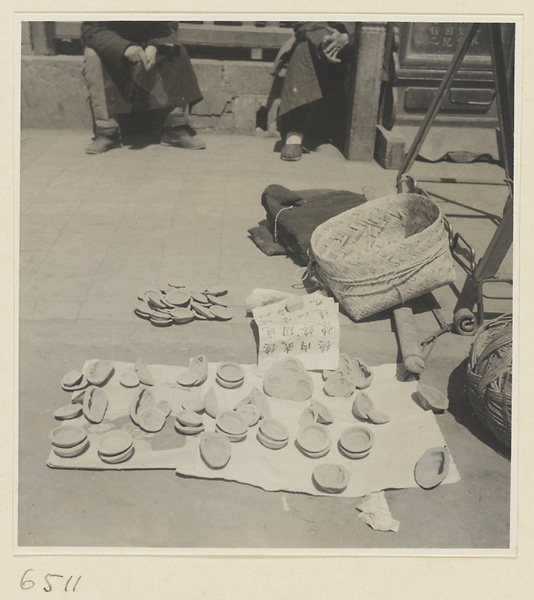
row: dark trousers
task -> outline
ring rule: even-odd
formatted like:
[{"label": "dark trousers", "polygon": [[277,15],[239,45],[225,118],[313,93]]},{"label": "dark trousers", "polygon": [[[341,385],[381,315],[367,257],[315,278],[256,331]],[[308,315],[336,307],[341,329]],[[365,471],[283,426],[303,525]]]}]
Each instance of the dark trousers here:
[{"label": "dark trousers", "polygon": [[[105,88],[104,72],[102,62],[98,55],[92,48],[86,47],[84,52],[83,73],[91,104],[93,119],[93,123],[95,135],[103,135],[109,137],[114,137],[120,135],[120,125],[116,115],[110,113],[106,97]],[[184,105],[175,107],[170,109],[164,121],[164,128],[174,128],[188,125],[189,121],[187,113],[187,107]]]}]

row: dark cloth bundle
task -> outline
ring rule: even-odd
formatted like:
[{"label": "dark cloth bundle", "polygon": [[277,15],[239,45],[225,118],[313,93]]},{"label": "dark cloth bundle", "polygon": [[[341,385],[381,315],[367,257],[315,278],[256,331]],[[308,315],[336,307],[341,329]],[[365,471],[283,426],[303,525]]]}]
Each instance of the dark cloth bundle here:
[{"label": "dark cloth bundle", "polygon": [[365,202],[365,196],[353,192],[328,189],[316,189],[292,191],[280,185],[274,184],[268,186],[263,192],[261,202],[266,211],[268,227],[271,235],[270,242],[274,242],[281,246],[270,246],[270,250],[264,247],[266,239],[265,229],[257,228],[250,230],[253,239],[266,254],[282,253],[280,247],[300,265],[305,266],[308,261],[308,253],[311,235],[317,226],[330,218]]}]

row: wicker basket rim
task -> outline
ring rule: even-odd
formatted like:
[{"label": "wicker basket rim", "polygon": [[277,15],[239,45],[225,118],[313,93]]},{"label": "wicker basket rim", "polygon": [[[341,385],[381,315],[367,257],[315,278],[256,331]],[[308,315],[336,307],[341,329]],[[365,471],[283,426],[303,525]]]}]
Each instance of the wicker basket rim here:
[{"label": "wicker basket rim", "polygon": [[[330,258],[322,257],[318,247],[322,248],[332,228],[347,218],[346,214],[361,209],[365,204],[335,216],[318,226],[313,232],[310,243],[310,250],[311,258],[320,265],[323,269],[327,268],[338,272],[340,263],[357,268],[363,263],[375,263],[377,259],[377,251],[372,248],[362,250],[358,255],[357,259],[343,260],[334,257]],[[433,251],[433,255],[425,258],[422,262],[430,262],[439,255],[449,250],[448,235],[445,229],[443,217],[439,208],[434,204],[439,212],[438,217],[421,231],[410,236],[396,241],[381,249],[381,261],[385,262],[388,257],[399,256],[404,252],[408,255],[410,248],[415,247],[425,238],[434,240],[432,245],[442,247]],[[429,253],[433,248],[426,248],[425,252]],[[433,202],[421,196],[425,201]],[[395,198],[398,196],[390,196]]]},{"label": "wicker basket rim", "polygon": [[443,221],[443,215],[441,209],[434,201],[419,194],[408,193],[389,195],[368,201],[356,207],[347,210],[337,215],[318,225],[312,233],[311,240],[312,249],[320,237],[326,235],[332,227],[341,221],[346,220],[348,215],[357,214],[362,214],[374,210],[382,205],[392,208],[394,202],[405,204],[410,199],[417,199],[430,206],[437,211],[436,218],[423,230],[409,237],[399,241],[399,244],[407,240],[416,241],[418,237],[426,233],[430,227],[435,226],[440,229]]}]

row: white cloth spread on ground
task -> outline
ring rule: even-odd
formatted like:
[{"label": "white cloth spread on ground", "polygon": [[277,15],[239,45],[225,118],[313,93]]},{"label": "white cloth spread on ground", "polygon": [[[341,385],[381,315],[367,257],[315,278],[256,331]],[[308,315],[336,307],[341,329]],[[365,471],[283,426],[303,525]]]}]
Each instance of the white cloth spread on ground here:
[{"label": "white cloth spread on ground", "polygon": [[[163,430],[156,434],[146,434],[132,424],[129,417],[129,409],[135,390],[125,388],[118,382],[122,374],[133,367],[131,363],[114,362],[116,372],[104,388],[109,398],[109,406],[104,420],[134,433],[135,453],[129,461],[114,465],[102,462],[97,453],[98,440],[102,434],[92,432],[93,427],[82,417],[64,423],[80,425],[89,430],[90,449],[77,458],[60,458],[51,451],[47,463],[49,467],[73,469],[175,469],[177,474],[209,479],[222,479],[250,484],[269,491],[301,492],[316,495],[326,495],[315,487],[312,481],[312,471],[319,463],[334,463],[344,465],[351,474],[350,483],[340,497],[359,497],[379,490],[417,487],[414,477],[414,465],[428,448],[447,445],[433,413],[422,409],[414,400],[417,383],[397,381],[397,365],[374,366],[374,383],[365,391],[372,397],[376,409],[387,413],[391,419],[389,423],[377,425],[357,420],[351,413],[353,398],[329,398],[322,393],[323,381],[320,373],[311,372],[315,388],[313,397],[327,405],[333,413],[334,422],[328,426],[332,439],[332,448],[324,458],[314,459],[304,456],[295,445],[300,415],[309,402],[294,402],[268,398],[273,418],[283,421],[290,433],[289,445],[279,450],[266,449],[256,438],[258,425],[250,428],[246,440],[231,444],[232,455],[226,467],[217,471],[207,467],[200,456],[198,436],[184,436],[173,430],[174,416],[180,411],[182,399],[200,393],[202,398],[210,386],[216,391],[220,410],[230,409],[254,388],[263,389],[263,377],[255,365],[244,365],[245,381],[239,389],[224,389],[215,382],[215,372],[219,363],[210,363],[208,380],[199,389],[184,389],[176,384],[176,376],[187,367],[155,365],[148,366],[156,382],[152,389],[157,401],[168,400],[172,406],[172,412]],[[355,425],[363,425],[374,432],[375,442],[368,457],[360,460],[351,460],[341,455],[336,445],[342,430]],[[456,483],[460,478],[453,460],[445,483]],[[216,421],[204,414],[205,431],[214,431]]]},{"label": "white cloth spread on ground", "polygon": [[340,338],[339,315],[339,305],[331,298],[317,292],[299,298],[303,305],[301,309],[288,312],[285,300],[269,305],[253,309],[253,316],[259,330],[258,365],[260,369],[265,370],[281,359],[289,356],[299,358],[306,368],[311,370],[336,369],[339,361],[339,342]]}]

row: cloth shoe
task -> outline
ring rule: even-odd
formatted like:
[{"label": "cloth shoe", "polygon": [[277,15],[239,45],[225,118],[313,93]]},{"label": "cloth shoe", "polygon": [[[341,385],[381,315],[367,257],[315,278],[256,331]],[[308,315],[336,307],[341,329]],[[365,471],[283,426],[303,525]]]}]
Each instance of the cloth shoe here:
[{"label": "cloth shoe", "polygon": [[161,144],[171,146],[187,149],[199,150],[206,148],[206,144],[202,139],[192,135],[190,129],[187,127],[178,127],[180,128],[164,129],[161,138]]},{"label": "cloth shoe", "polygon": [[103,135],[97,135],[91,143],[87,146],[86,150],[86,154],[100,154],[121,146],[120,140],[118,136],[111,137]]},{"label": "cloth shoe", "polygon": [[281,159],[287,161],[297,161],[301,159],[302,155],[302,144],[296,144],[292,143],[288,144],[286,143],[283,148],[281,152]]}]

